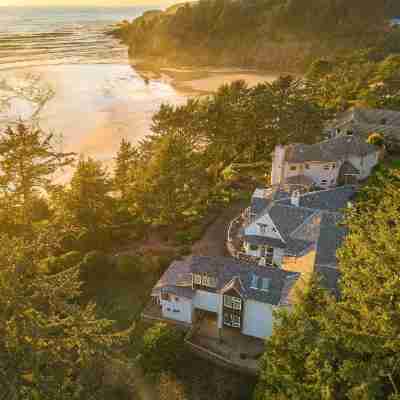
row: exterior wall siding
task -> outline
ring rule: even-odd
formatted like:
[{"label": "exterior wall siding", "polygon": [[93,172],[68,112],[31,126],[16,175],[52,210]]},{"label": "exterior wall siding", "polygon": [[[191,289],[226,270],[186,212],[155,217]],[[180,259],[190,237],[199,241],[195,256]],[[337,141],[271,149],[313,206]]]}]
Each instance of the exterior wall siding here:
[{"label": "exterior wall siding", "polygon": [[171,295],[171,301],[162,300],[160,301],[162,309],[162,314],[165,318],[174,320],[188,323],[192,323],[192,300],[188,299]]},{"label": "exterior wall siding", "polygon": [[195,295],[193,299],[193,305],[195,308],[211,312],[218,313],[219,309],[220,299],[219,300],[220,295],[216,293],[213,293],[201,290],[197,290]]},{"label": "exterior wall siding", "polygon": [[[343,162],[339,161],[335,161],[337,162],[333,162],[319,163],[313,162],[307,163],[309,167],[308,169],[304,168],[303,174],[308,177],[312,179],[316,185],[323,187],[333,187],[337,185],[340,168]],[[325,169],[325,166],[329,166],[329,169]],[[325,184],[321,181],[325,180],[327,183]],[[332,167],[335,165],[335,168]]]},{"label": "exterior wall siding", "polygon": [[267,337],[271,336],[273,327],[273,308],[271,305],[251,300],[247,300],[244,304],[243,322],[242,333],[246,335],[255,337],[263,339]]}]

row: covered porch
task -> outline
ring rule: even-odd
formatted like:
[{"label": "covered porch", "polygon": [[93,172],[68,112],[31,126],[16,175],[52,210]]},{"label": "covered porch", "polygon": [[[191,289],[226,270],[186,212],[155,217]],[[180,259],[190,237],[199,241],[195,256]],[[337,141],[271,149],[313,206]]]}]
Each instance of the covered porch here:
[{"label": "covered porch", "polygon": [[207,313],[200,316],[186,338],[186,343],[201,355],[205,355],[206,357],[220,362],[235,369],[253,374],[257,373],[259,359],[262,355],[264,351],[264,340],[259,339],[244,335],[241,333],[240,329],[225,327],[218,329],[218,324],[216,315]]}]

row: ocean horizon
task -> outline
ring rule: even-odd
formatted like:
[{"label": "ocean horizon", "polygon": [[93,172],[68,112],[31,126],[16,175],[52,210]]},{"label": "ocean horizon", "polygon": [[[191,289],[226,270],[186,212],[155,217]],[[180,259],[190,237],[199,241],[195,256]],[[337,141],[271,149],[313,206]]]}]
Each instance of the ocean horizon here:
[{"label": "ocean horizon", "polygon": [[69,6],[65,7],[52,6],[48,7],[14,7],[2,6],[0,17],[0,71],[35,66],[59,64],[72,64],[87,63],[91,64],[104,63],[128,63],[127,49],[111,36],[106,34],[115,24],[123,20],[132,20],[148,10],[161,7],[154,6],[86,7]]}]

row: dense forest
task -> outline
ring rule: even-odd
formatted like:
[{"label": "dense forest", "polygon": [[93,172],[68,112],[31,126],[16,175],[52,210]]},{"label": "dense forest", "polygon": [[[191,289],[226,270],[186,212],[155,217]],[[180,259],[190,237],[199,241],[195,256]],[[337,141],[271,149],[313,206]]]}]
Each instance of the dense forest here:
[{"label": "dense forest", "polygon": [[[182,106],[163,105],[153,118],[152,134],[137,145],[122,140],[113,170],[109,170],[99,161],[58,151],[54,136],[44,131],[33,121],[11,123],[0,132],[0,236],[2,241],[0,263],[0,398],[16,400],[57,399],[131,399],[136,392],[134,372],[138,365],[145,371],[162,399],[238,400],[250,398],[254,382],[240,375],[224,371],[182,351],[182,336],[162,325],[147,329],[139,319],[152,287],[172,259],[191,253],[190,245],[200,237],[206,225],[233,201],[248,196],[256,185],[265,185],[269,171],[271,151],[277,143],[314,142],[321,139],[324,124],[330,117],[354,104],[400,109],[399,78],[399,56],[383,57],[372,50],[330,60],[315,60],[304,79],[285,76],[274,82],[251,87],[240,81],[224,86],[210,96],[189,100]],[[361,202],[348,215],[349,237],[340,255],[343,277],[343,298],[337,301],[317,287],[311,289],[293,313],[293,319],[283,314],[281,325],[267,344],[267,355],[261,365],[257,399],[372,399],[393,396],[398,390],[398,321],[399,183],[398,172],[379,171],[361,197]],[[64,184],[56,183],[55,176],[72,168],[72,178]],[[39,87],[31,87],[31,93],[48,98],[48,93]]]},{"label": "dense forest", "polygon": [[151,59],[153,63],[170,63],[198,65],[227,65],[259,67],[283,71],[303,71],[317,57],[347,54],[355,49],[376,48],[386,53],[388,42],[392,45],[397,37],[396,51],[399,51],[399,30],[390,28],[389,19],[400,13],[398,2],[390,0],[384,2],[369,0],[292,0],[200,0],[199,2],[182,4],[163,11],[151,11],[129,23],[125,20],[114,33],[129,46],[130,56],[135,59]]}]

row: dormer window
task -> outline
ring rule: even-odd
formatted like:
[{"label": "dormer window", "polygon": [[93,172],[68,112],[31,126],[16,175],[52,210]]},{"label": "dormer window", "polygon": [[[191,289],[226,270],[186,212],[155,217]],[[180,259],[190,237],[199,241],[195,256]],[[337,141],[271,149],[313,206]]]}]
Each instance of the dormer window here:
[{"label": "dormer window", "polygon": [[203,273],[205,274],[195,273],[197,274],[193,274],[193,285],[196,286],[206,288],[216,288],[217,284],[217,280],[216,277],[210,275]]},{"label": "dormer window", "polygon": [[268,225],[264,224],[259,224],[260,234],[263,235],[266,233]]},{"label": "dormer window", "polygon": [[269,291],[270,287],[271,280],[270,278],[260,277],[255,274],[253,274],[252,277],[252,279],[250,287],[255,290],[265,291]]}]

